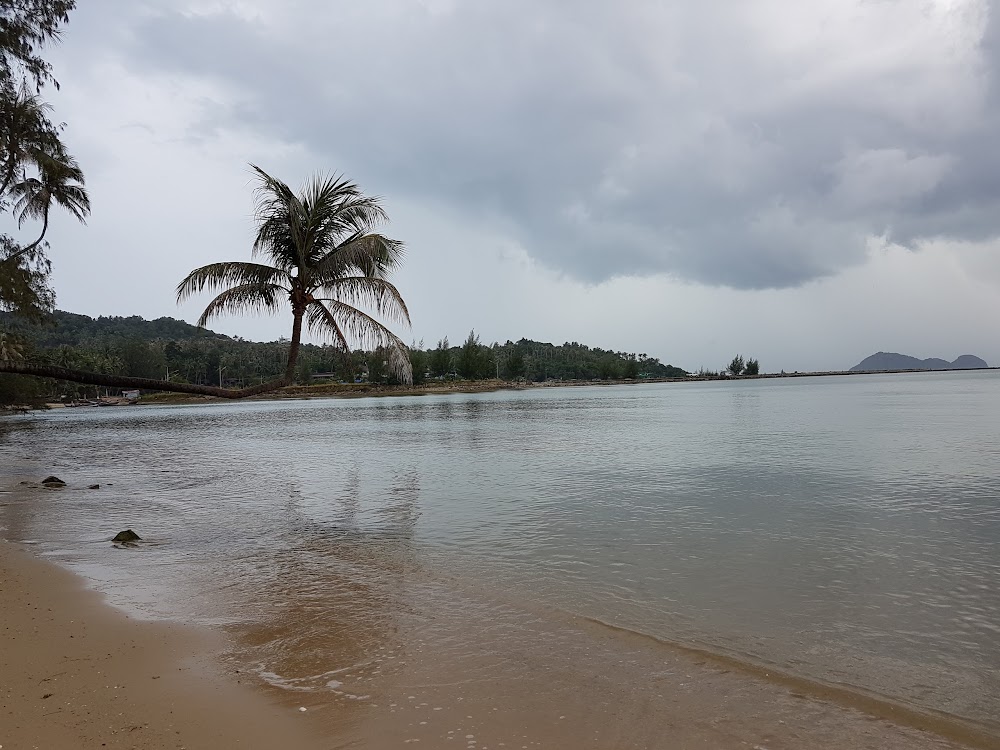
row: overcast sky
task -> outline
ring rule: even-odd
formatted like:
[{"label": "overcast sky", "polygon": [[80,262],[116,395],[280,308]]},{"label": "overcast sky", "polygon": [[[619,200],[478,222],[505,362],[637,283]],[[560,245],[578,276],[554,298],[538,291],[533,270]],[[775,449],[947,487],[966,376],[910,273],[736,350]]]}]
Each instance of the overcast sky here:
[{"label": "overcast sky", "polygon": [[[194,322],[208,297],[177,308],[173,289],[190,269],[212,261],[249,258],[253,188],[248,161],[297,186],[318,171],[343,173],[381,199],[392,220],[383,232],[407,244],[407,261],[396,281],[410,306],[414,325],[402,338],[460,342],[472,327],[487,341],[528,338],[647,353],[686,368],[721,367],[738,352],[760,358],[763,371],[845,369],[878,350],[949,358],[972,352],[1000,365],[1000,89],[1000,20],[987,0],[658,0],[368,0],[348,3],[317,0],[80,1],[59,47],[48,51],[63,89],[46,93],[88,178],[94,212],[86,228],[55,214],[50,235],[59,308],[92,315],[175,316]],[[289,335],[289,316],[218,320],[214,330],[261,341]]]}]

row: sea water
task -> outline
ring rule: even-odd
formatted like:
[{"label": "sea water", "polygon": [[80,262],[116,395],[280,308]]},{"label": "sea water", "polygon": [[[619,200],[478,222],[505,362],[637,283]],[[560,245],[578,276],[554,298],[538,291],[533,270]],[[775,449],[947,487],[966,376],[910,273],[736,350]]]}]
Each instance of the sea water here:
[{"label": "sea water", "polygon": [[[0,461],[8,475],[56,473],[71,486],[30,500],[0,503],[0,537],[37,543],[41,552],[77,570],[118,605],[149,617],[167,617],[225,628],[233,633],[232,663],[283,690],[396,712],[408,701],[433,715],[434,703],[492,684],[549,685],[568,694],[615,672],[622,682],[655,691],[658,661],[627,638],[641,638],[778,674],[1000,731],[1000,373],[975,372],[525,389],[471,394],[64,410],[8,420],[0,431]],[[131,527],[144,539],[137,548],[114,548],[110,536]],[[427,692],[434,673],[451,676],[451,694]],[[541,664],[555,678],[534,683]]]}]

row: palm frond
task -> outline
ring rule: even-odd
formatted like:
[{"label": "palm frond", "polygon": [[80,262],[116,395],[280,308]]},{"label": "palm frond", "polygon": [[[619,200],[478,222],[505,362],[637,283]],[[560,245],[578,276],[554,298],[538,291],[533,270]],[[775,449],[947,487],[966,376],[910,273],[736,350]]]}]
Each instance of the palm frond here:
[{"label": "palm frond", "polygon": [[350,276],[336,279],[324,284],[321,288],[323,294],[355,307],[362,306],[372,310],[377,314],[408,326],[411,322],[406,304],[397,288],[387,280],[363,276]]},{"label": "palm frond", "polygon": [[46,219],[53,202],[66,210],[82,223],[86,223],[86,217],[90,212],[90,199],[85,187],[85,178],[76,160],[60,146],[50,151],[40,151],[33,156],[38,168],[38,177],[26,177],[12,186],[11,192],[17,199],[14,208],[20,227],[29,218]]},{"label": "palm frond", "polygon": [[305,313],[307,326],[310,332],[322,338],[331,338],[339,349],[346,352],[350,351],[349,343],[336,319],[321,301],[316,300],[307,305]]},{"label": "palm frond", "polygon": [[385,348],[389,354],[390,369],[402,382],[412,383],[412,371],[405,343],[390,330],[376,319],[359,309],[338,300],[321,300],[330,314],[338,323],[341,330],[345,332],[348,339],[353,340],[362,348],[368,349]]},{"label": "palm frond", "polygon": [[53,194],[53,198],[58,205],[73,215],[76,219],[82,223],[86,224],[86,217],[90,212],[90,204],[89,197],[85,189],[81,186],[65,185],[62,190],[57,193]]},{"label": "palm frond", "polygon": [[27,219],[42,219],[49,205],[47,193],[41,181],[35,177],[29,177],[14,184],[11,188],[11,194],[17,199],[12,209],[17,216],[19,229]]},{"label": "palm frond", "polygon": [[339,176],[322,177],[317,175],[303,191],[302,202],[308,208],[311,218],[311,227],[317,235],[324,234],[339,241],[346,235],[370,231],[374,227],[388,220],[387,213],[380,207],[378,198],[363,195],[355,184]]},{"label": "palm frond", "polygon": [[288,271],[301,265],[301,250],[305,240],[304,223],[305,212],[302,203],[287,184],[271,176],[252,163],[251,167],[257,174],[259,183],[255,193],[255,213],[258,229],[252,249],[253,255],[262,254],[267,255],[280,267]]},{"label": "palm frond", "polygon": [[273,284],[259,284],[255,283],[236,286],[222,292],[210,302],[198,320],[197,325],[204,327],[211,318],[230,313],[249,312],[253,313],[272,312],[276,311],[280,301],[285,297],[286,290],[281,286]]},{"label": "palm frond", "polygon": [[176,293],[178,302],[203,291],[220,289],[224,287],[238,285],[274,285],[289,291],[281,284],[290,284],[291,280],[288,273],[283,269],[260,264],[244,262],[221,262],[204,266],[194,270],[177,286]]},{"label": "palm frond", "polygon": [[368,277],[385,279],[400,265],[405,253],[403,243],[376,233],[355,234],[333,249],[317,263],[313,276],[317,283],[355,274]]}]

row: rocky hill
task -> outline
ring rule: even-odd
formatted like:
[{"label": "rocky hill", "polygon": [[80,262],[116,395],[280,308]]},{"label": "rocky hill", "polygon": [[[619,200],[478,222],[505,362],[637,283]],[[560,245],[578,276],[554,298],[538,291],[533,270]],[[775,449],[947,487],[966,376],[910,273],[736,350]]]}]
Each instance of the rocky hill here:
[{"label": "rocky hill", "polygon": [[960,369],[977,369],[990,367],[987,363],[977,356],[966,354],[960,356],[951,362],[938,358],[919,359],[911,356],[888,352],[879,352],[868,357],[858,364],[850,368],[852,372],[898,370],[937,370]]}]

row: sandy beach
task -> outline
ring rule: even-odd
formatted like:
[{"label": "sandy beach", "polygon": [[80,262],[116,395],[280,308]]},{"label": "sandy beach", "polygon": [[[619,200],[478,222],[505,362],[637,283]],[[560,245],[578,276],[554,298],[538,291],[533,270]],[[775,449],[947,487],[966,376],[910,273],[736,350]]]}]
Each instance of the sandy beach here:
[{"label": "sandy beach", "polygon": [[238,675],[223,676],[209,655],[218,647],[216,635],[177,624],[136,621],[107,605],[99,594],[85,589],[79,578],[35,556],[23,546],[0,541],[0,630],[4,634],[0,655],[0,744],[5,750],[95,748],[310,748],[322,746],[293,707],[272,702],[259,692],[238,683]]}]

